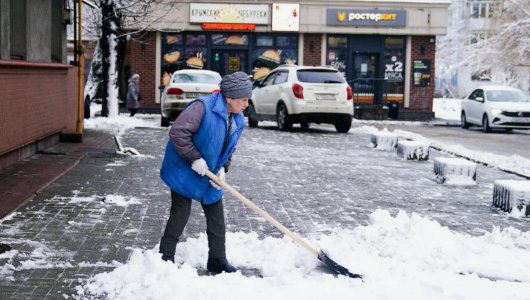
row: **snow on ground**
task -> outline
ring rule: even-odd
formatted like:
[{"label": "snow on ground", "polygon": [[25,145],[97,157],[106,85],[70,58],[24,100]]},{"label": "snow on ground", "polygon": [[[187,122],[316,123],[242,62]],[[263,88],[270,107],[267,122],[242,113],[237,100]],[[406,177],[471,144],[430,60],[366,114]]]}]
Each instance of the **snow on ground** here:
[{"label": "snow on ground", "polygon": [[423,141],[430,143],[431,146],[445,152],[468,158],[474,161],[486,164],[487,165],[526,176],[530,176],[530,160],[518,155],[504,156],[476,150],[470,150],[461,145],[450,145],[439,142],[435,140],[431,140],[426,138],[421,135],[406,131],[398,130],[394,130],[395,133],[405,138]]},{"label": "snow on ground", "polygon": [[133,117],[131,117],[127,114],[122,114],[112,117],[96,117],[84,120],[84,128],[104,131],[109,132],[115,134],[122,135],[125,130],[137,127],[160,128],[159,123],[160,119],[159,115],[153,114],[154,115],[144,114],[137,114]]},{"label": "snow on ground", "polygon": [[[492,167],[496,167],[503,170],[526,176],[530,176],[530,160],[518,155],[505,156],[476,150],[470,150],[461,145],[456,144],[452,145],[442,143],[436,140],[425,138],[424,136],[409,131],[399,130],[397,129],[391,132],[403,138],[422,142],[430,144],[430,146],[445,152],[470,159],[476,162],[482,163]],[[350,133],[372,134],[380,131],[376,127],[364,125],[359,127],[351,128]]]},{"label": "snow on ground", "polygon": [[332,258],[351,271],[365,276],[363,281],[342,276],[335,277],[319,266],[318,259],[287,237],[258,239],[256,233],[227,233],[227,251],[229,260],[238,267],[259,269],[264,277],[245,277],[240,273],[211,276],[199,276],[196,269],[205,267],[207,256],[207,237],[203,234],[197,238],[190,238],[177,246],[176,265],[161,260],[156,247],[150,251],[135,249],[128,262],[107,273],[97,274],[84,285],[79,285],[77,299],[100,297],[111,299],[324,299],[356,298],[361,299],[527,299],[530,294],[530,232],[522,232],[512,228],[500,230],[496,229],[481,236],[476,237],[454,232],[436,222],[415,214],[409,215],[402,211],[393,217],[385,210],[377,210],[370,217],[370,225],[358,227],[351,230],[341,229],[309,241],[315,245],[319,245]]},{"label": "snow on ground", "polygon": [[452,120],[460,120],[461,109],[462,99],[448,98],[433,98],[433,112],[435,112],[435,118],[439,119]]}]

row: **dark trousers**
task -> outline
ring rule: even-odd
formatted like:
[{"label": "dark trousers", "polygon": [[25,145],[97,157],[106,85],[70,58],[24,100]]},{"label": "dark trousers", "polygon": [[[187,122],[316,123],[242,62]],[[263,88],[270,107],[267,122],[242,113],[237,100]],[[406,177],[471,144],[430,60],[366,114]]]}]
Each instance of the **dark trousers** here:
[{"label": "dark trousers", "polygon": [[[175,254],[176,245],[188,221],[191,209],[192,200],[171,190],[171,198],[172,202],[170,211],[170,215],[162,238],[161,239],[159,251],[166,258],[173,258]],[[222,199],[212,204],[207,205],[201,204],[206,218],[209,253],[209,258],[217,258],[226,257],[225,250],[225,227],[223,206]]]},{"label": "dark trousers", "polygon": [[130,113],[130,117],[134,116],[137,112],[139,110],[136,108],[130,108],[128,109]]}]

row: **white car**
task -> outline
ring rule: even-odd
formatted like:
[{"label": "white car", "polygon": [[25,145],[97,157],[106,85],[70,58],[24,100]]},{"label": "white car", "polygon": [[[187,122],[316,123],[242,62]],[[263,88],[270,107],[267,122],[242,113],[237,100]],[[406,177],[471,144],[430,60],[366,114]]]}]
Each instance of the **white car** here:
[{"label": "white car", "polygon": [[207,70],[191,70],[186,69],[177,71],[172,74],[169,84],[165,88],[162,94],[161,101],[161,126],[165,127],[169,126],[170,122],[175,120],[188,103],[197,98],[203,96],[219,91],[219,84],[222,78],[219,73]]},{"label": "white car", "polygon": [[491,132],[492,128],[503,128],[508,130],[515,129],[530,129],[530,100],[521,90],[514,88],[499,86],[483,86],[476,89],[466,98],[462,101],[461,124],[461,128],[467,128],[473,125],[482,126],[483,132]]},{"label": "white car", "polygon": [[354,111],[352,90],[343,77],[336,69],[328,67],[308,67],[292,65],[285,65],[275,69],[263,79],[256,82],[253,91],[253,96],[249,104],[247,114],[250,127],[257,127],[260,120],[271,120],[276,121],[280,130],[287,131],[291,129],[294,123],[300,123],[302,128],[308,128],[310,123],[329,123],[334,125],[337,131],[343,133],[348,132],[351,126]]}]

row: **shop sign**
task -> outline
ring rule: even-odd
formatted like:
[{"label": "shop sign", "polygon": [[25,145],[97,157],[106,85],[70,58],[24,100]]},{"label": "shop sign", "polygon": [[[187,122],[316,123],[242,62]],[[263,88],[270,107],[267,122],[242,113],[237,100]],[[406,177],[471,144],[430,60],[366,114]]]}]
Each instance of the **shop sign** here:
[{"label": "shop sign", "polygon": [[418,87],[426,87],[430,86],[431,80],[431,61],[429,60],[414,60],[413,63],[413,86]]},{"label": "shop sign", "polygon": [[242,24],[222,23],[203,23],[201,27],[202,27],[203,30],[219,30],[238,31],[254,31],[256,26],[255,24]]},{"label": "shop sign", "polygon": [[295,32],[299,31],[299,4],[288,4],[272,3],[272,31],[282,31]]},{"label": "shop sign", "polygon": [[385,67],[385,74],[384,78],[390,80],[403,80],[403,62],[398,59],[395,55],[394,55],[390,57],[389,61],[386,62]]},{"label": "shop sign", "polygon": [[269,24],[269,5],[258,5],[248,4],[242,5],[210,3],[190,3],[190,23],[231,23],[254,24]]},{"label": "shop sign", "polygon": [[335,25],[346,26],[366,26],[389,27],[402,27],[406,26],[406,11],[402,10],[368,10],[346,9],[327,9],[327,25],[337,26]]}]

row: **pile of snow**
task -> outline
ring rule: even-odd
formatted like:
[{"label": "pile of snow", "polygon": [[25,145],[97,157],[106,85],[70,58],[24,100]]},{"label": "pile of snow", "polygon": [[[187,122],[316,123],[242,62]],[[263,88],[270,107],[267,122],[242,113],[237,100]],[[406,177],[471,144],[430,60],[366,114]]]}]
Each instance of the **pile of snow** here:
[{"label": "pile of snow", "polygon": [[382,209],[371,214],[369,226],[359,227],[352,230],[342,229],[333,231],[330,235],[317,237],[309,242],[321,247],[332,258],[353,272],[363,274],[364,281],[341,276],[335,277],[322,268],[317,258],[288,238],[268,238],[260,240],[255,233],[227,233],[227,258],[238,268],[258,268],[264,277],[245,277],[241,273],[223,274],[215,276],[198,276],[196,269],[205,267],[207,256],[207,240],[205,234],[177,245],[176,265],[161,260],[156,248],[146,251],[135,248],[128,262],[110,272],[95,275],[84,284],[77,287],[78,294],[73,298],[140,299],[336,299],[349,298],[376,299],[527,299],[530,292],[530,233],[510,228],[502,230],[495,228],[490,232],[478,237],[454,232],[436,222],[414,214],[410,215],[400,211],[395,217]]},{"label": "pile of snow", "polygon": [[433,98],[433,111],[435,114],[435,118],[439,119],[452,120],[460,120],[461,109],[462,103],[462,99],[452,98]]},{"label": "pile of snow", "polygon": [[159,123],[159,115],[136,114],[133,118],[125,114],[121,114],[113,117],[99,117],[87,119],[84,120],[84,128],[97,130],[109,132],[116,134],[122,134],[125,130],[137,127],[160,128]]},{"label": "pile of snow", "polygon": [[[396,129],[392,132],[396,134],[401,138],[419,141],[429,144],[432,147],[443,152],[467,158],[473,161],[481,163],[517,174],[530,177],[530,160],[518,155],[504,156],[481,151],[473,150],[468,149],[461,145],[448,145],[438,141],[429,139],[421,135],[409,131],[405,131]],[[363,134],[371,134],[379,131],[376,127],[370,126],[361,126],[351,129],[352,132]]]}]

